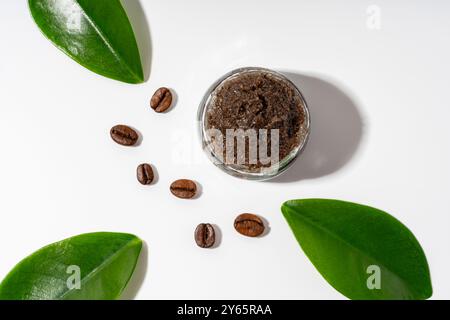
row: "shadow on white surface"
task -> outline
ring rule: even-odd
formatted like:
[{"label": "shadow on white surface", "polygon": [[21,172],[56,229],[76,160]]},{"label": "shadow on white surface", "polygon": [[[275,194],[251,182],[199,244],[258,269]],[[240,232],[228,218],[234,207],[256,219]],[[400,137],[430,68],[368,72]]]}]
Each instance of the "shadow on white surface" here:
[{"label": "shadow on white surface", "polygon": [[194,200],[199,199],[203,194],[203,188],[202,184],[197,181],[195,181],[193,180],[197,187],[197,190],[195,196],[191,199]]},{"label": "shadow on white surface", "polygon": [[178,101],[179,100],[178,95],[175,89],[171,88],[169,88],[169,89],[172,94],[172,103],[170,107],[164,112],[162,113],[166,113],[170,112],[177,107]]},{"label": "shadow on white surface", "polygon": [[334,173],[346,165],[357,151],[363,135],[363,120],[357,107],[350,97],[335,85],[329,82],[314,76],[282,71],[301,91],[309,107],[311,118],[311,132],[309,141],[303,152],[292,166],[281,176],[270,181],[280,183],[293,182],[306,179],[314,179]]},{"label": "shadow on white surface", "polygon": [[265,229],[264,228],[264,232],[258,237],[264,237],[268,235],[270,233],[271,229],[269,221],[265,218],[261,216],[258,217],[263,221]]},{"label": "shadow on white surface", "polygon": [[138,139],[134,145],[130,146],[131,148],[135,148],[140,146],[142,143],[144,139],[144,137],[140,130],[139,131],[136,127],[132,126],[128,126],[131,128],[138,134]]},{"label": "shadow on white surface", "polygon": [[152,168],[154,176],[154,178],[151,184],[149,185],[154,185],[158,183],[159,181],[159,174],[158,170],[155,165],[151,164],[150,164]]},{"label": "shadow on white surface", "polygon": [[144,11],[141,4],[139,0],[120,0],[128,16],[134,31],[138,45],[140,53],[144,74],[144,79],[146,82],[149,78],[151,70],[152,52],[152,47],[150,31],[148,21]]},{"label": "shadow on white surface", "polygon": [[148,247],[144,241],[139,258],[134,272],[130,281],[120,297],[120,300],[133,300],[136,296],[140,289],[145,279],[147,273],[148,263]]},{"label": "shadow on white surface", "polygon": [[223,239],[223,234],[221,228],[216,224],[212,224],[213,228],[214,228],[215,238],[215,242],[211,249],[214,249],[220,247],[221,244]]}]

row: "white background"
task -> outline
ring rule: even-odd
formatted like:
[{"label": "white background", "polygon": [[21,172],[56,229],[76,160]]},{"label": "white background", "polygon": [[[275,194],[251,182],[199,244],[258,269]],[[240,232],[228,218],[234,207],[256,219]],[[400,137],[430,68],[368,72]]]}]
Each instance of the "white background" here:
[{"label": "white background", "polygon": [[[413,231],[425,250],[431,269],[435,299],[450,298],[450,225],[449,208],[450,172],[450,107],[448,101],[450,65],[450,1],[367,1],[233,0],[221,1],[199,0],[142,1],[143,16],[137,0],[126,0],[126,7],[136,29],[147,71],[151,68],[149,81],[141,85],[128,85],[101,77],[84,69],[56,49],[41,34],[30,17],[26,1],[7,0],[0,4],[0,273],[1,279],[20,260],[42,246],[77,234],[96,231],[117,231],[133,233],[144,239],[148,247],[126,296],[142,299],[182,298],[251,298],[340,299],[344,298],[322,279],[298,246],[279,209],[284,200],[313,197],[337,198],[371,205],[392,213]],[[303,91],[312,113],[312,137],[305,153],[285,176],[272,182],[249,182],[227,176],[205,160],[196,136],[196,111],[203,94],[211,83],[230,70],[243,66],[262,66],[285,72]],[[244,212],[254,212],[264,217],[270,225],[270,233],[259,239],[244,238],[233,230],[233,221],[236,215]],[[219,226],[222,236],[221,244],[213,250],[199,249],[194,243],[193,232],[199,222],[210,222]],[[138,128],[144,139],[138,148],[125,148],[116,144],[109,138],[109,129],[120,122]],[[175,199],[168,190],[171,181],[183,177],[195,179],[203,188],[201,196],[192,202]],[[174,88],[178,102],[167,114],[156,114],[148,106],[151,95],[160,85]],[[135,179],[136,165],[149,161],[157,170],[159,178],[155,185],[143,188]],[[381,30],[372,30],[366,26],[368,5],[377,5],[381,11]]]}]

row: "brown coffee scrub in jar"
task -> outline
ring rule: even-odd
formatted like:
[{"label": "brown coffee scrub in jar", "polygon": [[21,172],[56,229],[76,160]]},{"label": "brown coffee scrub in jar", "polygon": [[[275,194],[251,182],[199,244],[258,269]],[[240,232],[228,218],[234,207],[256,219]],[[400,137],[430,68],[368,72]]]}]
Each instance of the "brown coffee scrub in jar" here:
[{"label": "brown coffee scrub in jar", "polygon": [[222,80],[212,91],[204,106],[202,134],[214,157],[219,160],[226,170],[232,170],[243,175],[249,174],[264,178],[265,172],[270,177],[275,176],[285,169],[296,157],[306,143],[309,133],[309,114],[306,103],[297,87],[281,74],[266,69],[254,68],[247,68],[233,72]]}]

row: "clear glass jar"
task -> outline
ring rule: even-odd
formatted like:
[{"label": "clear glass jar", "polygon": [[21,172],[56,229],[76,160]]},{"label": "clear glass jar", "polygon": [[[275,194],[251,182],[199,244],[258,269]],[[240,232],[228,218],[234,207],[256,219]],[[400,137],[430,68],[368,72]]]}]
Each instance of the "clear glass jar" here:
[{"label": "clear glass jar", "polygon": [[[248,67],[235,70],[228,73],[215,82],[207,91],[200,104],[197,117],[202,147],[210,160],[219,168],[223,171],[233,176],[245,179],[254,180],[268,180],[280,175],[288,169],[300,155],[307,143],[310,132],[310,114],[306,103],[299,89],[288,79],[284,75],[268,69],[255,67]],[[214,104],[219,90],[225,84],[232,80],[249,73],[257,73],[267,75],[276,80],[281,82],[294,91],[295,97],[301,101],[300,106],[305,120],[299,125],[298,140],[298,145],[293,148],[287,155],[276,163],[256,169],[250,169],[245,165],[239,165],[235,163],[229,163],[223,160],[224,157],[222,152],[222,157],[216,154],[212,137],[208,130],[208,112]],[[229,128],[233,130],[239,128]]]}]

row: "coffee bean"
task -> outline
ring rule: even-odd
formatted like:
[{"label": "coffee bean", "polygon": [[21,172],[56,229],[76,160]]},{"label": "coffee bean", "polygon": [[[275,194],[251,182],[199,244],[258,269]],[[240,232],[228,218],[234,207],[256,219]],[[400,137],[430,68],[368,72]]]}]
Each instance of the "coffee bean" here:
[{"label": "coffee bean", "polygon": [[194,197],[196,195],[197,189],[196,183],[194,181],[185,179],[181,179],[172,183],[170,187],[170,190],[172,194],[179,198],[186,199],[190,199]]},{"label": "coffee bean", "polygon": [[197,226],[194,236],[195,236],[195,240],[198,246],[202,248],[209,248],[213,246],[215,242],[215,233],[214,228],[211,224],[207,223],[208,224],[202,223]]},{"label": "coffee bean", "polygon": [[136,144],[138,140],[139,137],[136,131],[129,127],[125,125],[115,125],[110,131],[111,138],[117,143],[121,145],[128,146],[132,146]]},{"label": "coffee bean", "polygon": [[240,215],[236,218],[234,223],[234,227],[236,231],[245,236],[251,237],[255,237],[259,236],[263,233],[265,229],[263,221],[257,216],[253,214],[246,213]]},{"label": "coffee bean", "polygon": [[172,94],[170,90],[164,87],[162,87],[156,91],[151,99],[151,100],[150,104],[152,109],[159,113],[163,112],[170,108],[170,107],[172,103]]},{"label": "coffee bean", "polygon": [[152,183],[154,179],[154,174],[151,165],[144,163],[146,164],[140,164],[137,168],[137,178],[139,182],[143,185],[148,185]]}]

